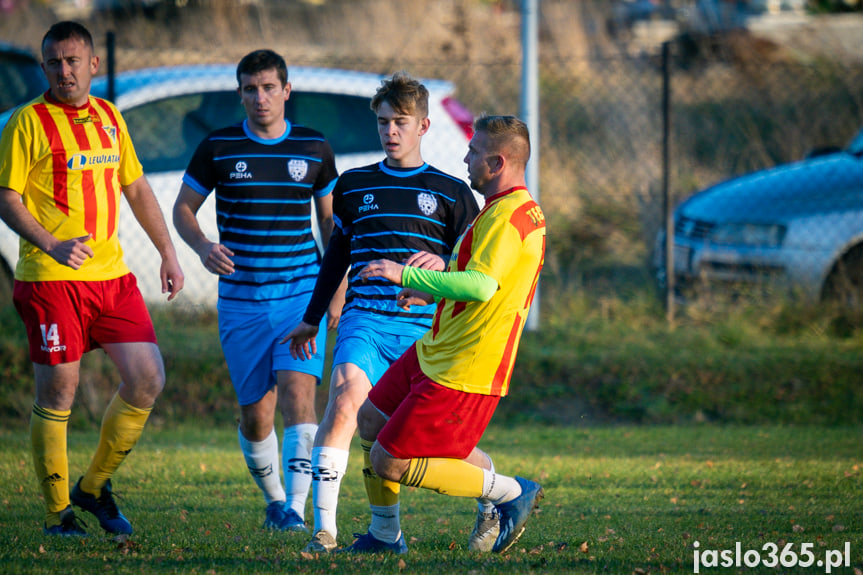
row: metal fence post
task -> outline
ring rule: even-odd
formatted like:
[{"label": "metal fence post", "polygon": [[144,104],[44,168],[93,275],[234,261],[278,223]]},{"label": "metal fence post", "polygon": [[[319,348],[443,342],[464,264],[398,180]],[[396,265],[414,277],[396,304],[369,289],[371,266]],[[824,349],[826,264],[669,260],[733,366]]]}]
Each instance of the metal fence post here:
[{"label": "metal fence post", "polygon": [[116,64],[116,37],[114,31],[109,31],[106,35],[107,61],[107,99],[112,102],[114,102],[116,93],[115,90]]},{"label": "metal fence post", "polygon": [[663,210],[665,229],[665,272],[666,278],[665,295],[666,317],[669,325],[673,325],[675,313],[674,240],[674,232],[673,209],[669,192],[670,176],[670,149],[670,42],[663,42],[662,47],[662,73],[663,77],[662,92],[662,123],[663,127],[662,144],[662,186]]},{"label": "metal fence post", "polygon": [[[528,127],[532,143],[531,157],[527,165],[526,182],[535,201],[539,203],[540,192],[539,173],[540,138],[538,68],[538,18],[539,0],[522,0],[522,10],[521,19],[523,60],[522,69],[521,115]],[[524,328],[533,332],[539,328],[540,302],[540,286],[537,284],[532,305]]]}]

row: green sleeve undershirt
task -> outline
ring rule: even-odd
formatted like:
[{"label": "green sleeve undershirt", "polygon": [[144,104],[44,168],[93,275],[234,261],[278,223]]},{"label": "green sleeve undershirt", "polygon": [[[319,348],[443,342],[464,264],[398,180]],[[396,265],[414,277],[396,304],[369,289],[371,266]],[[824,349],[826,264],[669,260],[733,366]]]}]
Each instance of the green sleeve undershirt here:
[{"label": "green sleeve undershirt", "polygon": [[472,270],[457,272],[447,272],[427,270],[411,266],[405,266],[402,273],[402,286],[429,293],[437,300],[445,298],[457,301],[488,301],[498,289],[498,284],[496,280],[484,273]]}]

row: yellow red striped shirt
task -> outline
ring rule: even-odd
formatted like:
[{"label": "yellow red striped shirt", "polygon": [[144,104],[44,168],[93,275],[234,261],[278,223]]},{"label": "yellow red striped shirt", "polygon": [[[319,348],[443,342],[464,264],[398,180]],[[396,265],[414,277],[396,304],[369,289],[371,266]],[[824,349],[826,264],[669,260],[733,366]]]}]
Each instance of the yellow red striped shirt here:
[{"label": "yellow red striped shirt", "polygon": [[88,243],[96,254],[76,270],[58,263],[46,253],[22,238],[15,278],[24,281],[74,280],[93,281],[113,279],[128,273],[117,234],[122,187],[131,184],[144,174],[133,146],[125,122],[117,109],[108,101],[90,96],[87,105],[76,107],[57,102],[46,94],[19,108],[10,119],[0,139],[0,186],[10,188],[22,195],[24,205],[37,221],[58,239],[65,240],[90,234],[92,238]]},{"label": "yellow red striped shirt", "polygon": [[544,214],[525,188],[518,187],[488,198],[483,209],[457,243],[448,264],[447,271],[477,270],[493,278],[498,282],[498,291],[487,302],[465,302],[442,299],[438,302],[432,327],[416,345],[421,368],[426,375],[440,385],[471,393],[502,396],[507,394],[520,339],[544,260],[546,233]]}]

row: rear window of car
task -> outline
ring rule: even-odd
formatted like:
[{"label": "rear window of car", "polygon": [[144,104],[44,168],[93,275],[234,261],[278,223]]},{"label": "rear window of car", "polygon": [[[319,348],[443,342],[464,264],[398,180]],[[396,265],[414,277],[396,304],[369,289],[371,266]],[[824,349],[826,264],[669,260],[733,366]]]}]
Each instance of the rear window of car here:
[{"label": "rear window of car", "polygon": [[[213,130],[245,120],[245,114],[236,91],[220,91],[182,95],[149,102],[123,112],[145,172],[184,171],[198,144]],[[368,97],[324,93],[292,92],[286,106],[286,115],[292,122],[305,125],[320,131],[328,138],[335,154],[380,152],[375,115],[370,109]]]},{"label": "rear window of car", "polygon": [[47,82],[37,60],[26,54],[13,51],[0,50],[0,113],[32,99],[39,95],[47,89]]}]

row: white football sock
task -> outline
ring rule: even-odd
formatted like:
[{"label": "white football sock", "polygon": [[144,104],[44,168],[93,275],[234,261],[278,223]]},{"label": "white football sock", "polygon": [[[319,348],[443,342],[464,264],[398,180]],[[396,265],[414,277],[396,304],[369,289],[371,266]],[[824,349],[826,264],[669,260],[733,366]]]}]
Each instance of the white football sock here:
[{"label": "white football sock", "polygon": [[371,521],[369,531],[374,537],[381,541],[392,543],[396,542],[401,535],[399,515],[399,503],[389,506],[382,506],[370,505],[371,513]]},{"label": "white football sock", "polygon": [[278,440],[274,429],[267,438],[259,442],[251,442],[243,436],[242,432],[238,429],[238,435],[240,446],[250,473],[256,483],[263,492],[265,499],[268,504],[274,501],[285,501],[285,494],[280,477]]},{"label": "white football sock", "polygon": [[337,534],[336,515],[340,485],[347,468],[349,451],[325,446],[312,448],[312,474],[314,525],[314,531],[325,530],[335,538]]},{"label": "white football sock", "polygon": [[[488,498],[478,497],[476,499],[478,504],[478,508],[479,512],[486,513],[491,513],[494,509],[494,505],[492,501]],[[489,455],[487,455],[490,466],[490,472],[493,473],[495,472],[493,461]]]},{"label": "white football sock", "polygon": [[522,490],[520,485],[514,478],[495,473],[484,469],[483,490],[483,494],[482,498],[487,499],[497,505],[510,501],[521,495]]},{"label": "white football sock", "polygon": [[311,453],[317,428],[316,424],[307,423],[292,426],[285,429],[282,442],[282,462],[287,500],[287,506],[294,510],[300,517],[304,518],[305,507],[312,481],[311,464]]}]

